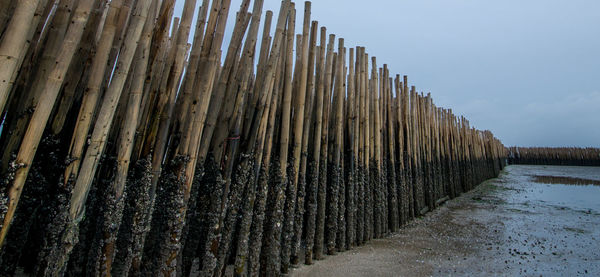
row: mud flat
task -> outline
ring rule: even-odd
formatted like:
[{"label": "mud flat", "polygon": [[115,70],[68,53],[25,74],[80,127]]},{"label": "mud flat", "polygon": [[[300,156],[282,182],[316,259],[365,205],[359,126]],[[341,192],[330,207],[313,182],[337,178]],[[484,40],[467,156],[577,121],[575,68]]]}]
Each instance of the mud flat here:
[{"label": "mud flat", "polygon": [[433,276],[465,275],[586,276],[600,276],[600,171],[600,167],[545,166],[514,165],[506,167],[499,177],[483,183],[473,190],[447,202],[444,206],[404,226],[398,233],[383,239],[377,239],[365,245],[320,261],[311,266],[302,266],[292,271],[292,276]]}]

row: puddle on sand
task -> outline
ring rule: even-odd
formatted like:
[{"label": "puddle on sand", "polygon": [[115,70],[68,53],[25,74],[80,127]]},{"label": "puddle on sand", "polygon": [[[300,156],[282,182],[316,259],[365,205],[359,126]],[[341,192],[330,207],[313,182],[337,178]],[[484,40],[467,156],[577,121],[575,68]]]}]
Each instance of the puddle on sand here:
[{"label": "puddle on sand", "polygon": [[[528,180],[520,180],[525,183],[523,193],[515,195],[516,202],[527,203],[527,202],[540,201],[548,205],[582,211],[588,213],[592,212],[596,213],[600,213],[600,181],[594,175],[598,168],[591,167],[586,170],[591,174],[582,174],[569,168],[563,168],[561,173],[551,171],[558,171],[554,168],[551,169],[538,167],[535,172],[536,174],[527,174]],[[584,178],[590,177],[594,179]],[[555,175],[554,173],[560,173]]]},{"label": "puddle on sand", "polygon": [[558,176],[551,176],[533,175],[534,179],[534,182],[538,183],[549,184],[555,184],[578,185],[593,185],[600,186],[600,181],[581,178],[572,177]]},{"label": "puddle on sand", "polygon": [[555,184],[551,185],[545,184],[536,184],[536,186],[532,186],[523,193],[517,196],[524,202],[535,201],[541,201],[549,205],[567,208],[575,210],[580,210],[588,213],[593,211],[596,213],[600,213],[600,186],[584,185],[579,186]]}]

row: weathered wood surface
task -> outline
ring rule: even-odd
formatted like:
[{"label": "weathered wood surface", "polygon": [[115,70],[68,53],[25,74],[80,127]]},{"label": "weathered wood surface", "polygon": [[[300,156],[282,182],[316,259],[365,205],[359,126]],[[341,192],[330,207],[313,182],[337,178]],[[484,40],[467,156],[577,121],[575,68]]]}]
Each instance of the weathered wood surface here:
[{"label": "weathered wood surface", "polygon": [[[263,0],[243,1],[236,14],[230,41],[225,50],[223,44],[231,0],[186,0],[182,18],[173,17],[175,0],[1,0],[0,9],[0,110],[3,120],[0,136],[2,184],[0,188],[0,276],[12,276],[19,266],[32,275],[95,275],[174,276],[197,274],[215,276],[280,275],[301,262],[308,264],[398,230],[409,220],[499,174],[509,152],[491,132],[472,129],[467,120],[433,104],[433,99],[408,84],[407,76],[391,75],[391,65],[378,66],[376,57],[370,56],[364,46],[350,48],[311,18],[311,2],[304,3],[302,26],[296,18],[296,3],[283,0],[271,35],[272,11],[263,12]],[[512,159],[542,159],[554,152],[563,161],[599,160],[597,149],[530,150],[510,149]],[[262,22],[263,32],[259,42],[258,32]],[[197,9],[198,20],[191,22]]]}]

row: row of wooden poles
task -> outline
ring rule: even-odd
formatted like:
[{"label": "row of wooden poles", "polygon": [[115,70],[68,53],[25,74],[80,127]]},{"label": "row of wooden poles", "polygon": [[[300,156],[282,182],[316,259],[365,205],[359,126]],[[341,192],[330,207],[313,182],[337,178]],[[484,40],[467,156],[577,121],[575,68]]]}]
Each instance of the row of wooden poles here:
[{"label": "row of wooden poles", "polygon": [[[305,2],[303,23],[296,28],[296,6],[288,0],[283,0],[276,20],[270,10],[262,17],[263,0],[255,0],[250,13],[250,0],[243,0],[236,16],[230,42],[225,52],[221,51],[231,0],[202,0],[195,26],[192,22],[197,0],[185,0],[182,17],[172,19],[175,0],[0,0],[0,107],[3,117],[0,141],[2,152],[0,275],[13,275],[18,268],[36,276],[70,275],[165,276],[277,275],[302,262],[307,264],[395,231],[406,223],[500,172],[506,159],[506,148],[488,131],[476,130],[463,118],[434,105],[429,94],[418,93],[405,77],[391,76],[387,65],[378,68],[376,59],[368,55],[364,47],[346,48],[343,42],[311,19],[311,2]],[[192,25],[195,29],[191,45],[188,39]],[[262,19],[262,42],[257,43]]]},{"label": "row of wooden poles", "polygon": [[600,148],[559,147],[517,147],[513,146],[508,148],[508,164],[524,164],[547,165],[561,165],[584,166],[600,166]]}]

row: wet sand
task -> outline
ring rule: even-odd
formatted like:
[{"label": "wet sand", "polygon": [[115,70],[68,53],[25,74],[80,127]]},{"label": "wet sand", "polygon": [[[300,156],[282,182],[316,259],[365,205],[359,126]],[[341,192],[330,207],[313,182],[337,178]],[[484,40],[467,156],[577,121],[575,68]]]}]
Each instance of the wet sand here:
[{"label": "wet sand", "polygon": [[310,266],[303,265],[292,272],[292,276],[488,276],[600,276],[600,185],[600,167],[536,166],[507,166],[499,177],[485,182],[472,191],[464,194],[423,217],[411,222],[397,233],[383,239],[377,239],[365,245],[316,262]]}]

